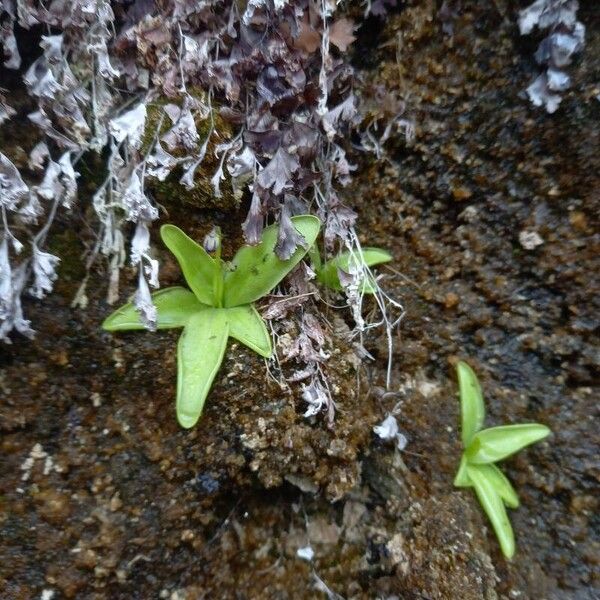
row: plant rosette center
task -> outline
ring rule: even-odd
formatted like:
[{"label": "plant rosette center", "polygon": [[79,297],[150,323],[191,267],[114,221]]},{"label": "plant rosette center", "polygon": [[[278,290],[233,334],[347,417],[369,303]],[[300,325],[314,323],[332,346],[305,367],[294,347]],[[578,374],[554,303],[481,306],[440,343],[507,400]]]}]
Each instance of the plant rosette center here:
[{"label": "plant rosette center", "polygon": [[459,361],[457,365],[461,411],[461,436],[464,450],[454,482],[455,487],[473,487],[480,503],[491,523],[505,557],[512,558],[516,550],[514,535],[505,507],[514,508],[519,507],[519,498],[510,481],[494,463],[503,460],[527,446],[544,438],[550,434],[550,429],[544,425],[535,423],[513,425],[482,429],[485,418],[485,408],[481,388],[476,375],[467,363]]},{"label": "plant rosette center", "polygon": [[[276,256],[277,224],[264,229],[260,243],[255,246],[242,246],[229,264],[220,259],[220,238],[216,241],[214,257],[177,227],[173,225],[164,225],[161,229],[162,240],[177,259],[189,288],[176,286],[155,292],[151,298],[157,310],[156,329],[184,328],[178,343],[177,360],[177,388],[176,411],[178,421],[183,428],[192,428],[201,416],[205,401],[225,355],[228,338],[232,337],[266,359],[272,355],[271,340],[264,321],[253,304],[275,288],[279,283],[302,259],[315,242],[320,229],[320,219],[310,215],[292,216],[292,223],[303,241],[286,261]],[[103,322],[103,328],[108,331],[141,330],[145,328],[133,303],[128,303],[117,310]]]}]

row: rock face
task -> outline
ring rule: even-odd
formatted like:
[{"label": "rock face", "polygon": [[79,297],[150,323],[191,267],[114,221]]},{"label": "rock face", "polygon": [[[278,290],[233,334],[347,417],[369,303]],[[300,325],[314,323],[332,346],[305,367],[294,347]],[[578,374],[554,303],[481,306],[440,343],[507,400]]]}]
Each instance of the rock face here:
[{"label": "rock face", "polygon": [[[375,359],[356,373],[353,346],[332,326],[327,370],[338,408],[333,429],[324,418],[305,419],[299,386],[286,391],[270,378],[262,361],[239,346],[230,348],[199,425],[189,432],[178,429],[174,416],[176,332],[108,335],[98,325],[110,309],[97,291],[84,312],[69,307],[84,271],[78,264],[82,241],[69,234],[80,222],[58,224],[58,242],[67,250],[58,289],[43,306],[32,301],[27,308],[40,330],[35,340],[0,348],[0,597],[13,599],[52,598],[311,598],[323,596],[353,598],[595,598],[599,538],[593,526],[599,497],[598,432],[593,423],[598,349],[598,157],[596,88],[600,38],[591,15],[586,52],[558,111],[550,117],[518,97],[534,75],[530,49],[518,36],[513,14],[500,2],[464,7],[453,21],[453,36],[443,36],[434,2],[414,3],[385,23],[366,21],[357,41],[356,66],[364,68],[363,99],[368,104],[381,89],[404,100],[418,130],[411,146],[399,134],[385,143],[386,161],[363,158],[348,202],[358,209],[363,242],[389,249],[396,259],[383,282],[390,294],[403,302],[407,313],[395,342],[392,393],[380,393],[385,376],[386,338],[372,333],[363,343]],[[491,423],[541,421],[552,427],[553,437],[506,463],[506,471],[521,494],[522,507],[510,513],[517,539],[517,560],[505,562],[471,491],[451,488],[459,456],[458,407],[451,365],[456,356],[468,360],[480,376]],[[217,208],[191,211],[165,195],[170,220],[199,239],[215,221],[237,248],[242,216]],[[401,454],[371,434],[372,427],[394,409],[409,446]],[[181,281],[166,252],[160,282],[166,286]],[[524,245],[522,232],[538,234],[543,244]],[[349,315],[321,305],[331,322]],[[315,552],[311,563],[299,557],[297,551],[308,546]],[[133,274],[121,289],[133,289]]]}]

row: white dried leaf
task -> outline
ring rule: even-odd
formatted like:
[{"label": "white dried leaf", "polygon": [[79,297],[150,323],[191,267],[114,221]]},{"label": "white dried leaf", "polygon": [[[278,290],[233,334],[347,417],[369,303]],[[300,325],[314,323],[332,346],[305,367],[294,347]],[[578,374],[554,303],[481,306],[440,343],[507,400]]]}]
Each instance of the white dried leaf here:
[{"label": "white dried leaf", "polygon": [[128,220],[136,222],[140,220],[149,221],[155,220],[158,216],[158,209],[152,205],[144,193],[142,187],[141,180],[135,170],[131,175],[127,186],[122,194],[121,200],[123,207],[126,211]]},{"label": "white dried leaf", "polygon": [[146,222],[142,221],[138,221],[133,239],[131,243],[131,264],[135,265],[141,262],[144,255],[146,255],[150,247],[150,233]]},{"label": "white dried leaf", "polygon": [[36,223],[39,216],[44,212],[38,196],[35,190],[31,190],[28,197],[28,201],[19,208],[18,213],[24,223]]},{"label": "white dried leaf", "polygon": [[7,237],[3,236],[2,242],[0,242],[0,319],[6,319],[8,316],[12,302],[13,289],[12,286],[12,271],[9,258],[9,250]]},{"label": "white dried leaf", "polygon": [[16,114],[16,112],[11,106],[6,103],[2,94],[0,94],[0,126],[6,121]]},{"label": "white dried leaf", "polygon": [[203,161],[205,157],[209,141],[211,134],[209,133],[197,157],[185,167],[184,172],[179,181],[188,190],[195,188],[195,173],[197,168]]},{"label": "white dried leaf", "polygon": [[[27,275],[27,262],[23,262],[18,267],[8,274],[11,278],[10,283],[11,295],[7,297],[7,303],[3,305],[2,298],[3,292],[0,292],[0,340],[11,344],[8,334],[14,330],[29,338],[33,338],[34,332],[30,326],[30,321],[25,319],[23,315],[21,300],[21,294],[25,286]],[[6,266],[8,263],[8,248],[4,248],[0,243],[0,291],[4,286],[4,281],[6,277]]]},{"label": "white dried leaf", "polygon": [[557,69],[549,68],[547,71],[548,88],[553,91],[564,91],[570,87],[570,79],[569,75],[562,71]]},{"label": "white dried leaf", "polygon": [[134,304],[140,316],[142,322],[146,328],[152,331],[156,331],[157,315],[157,311],[156,307],[153,303],[148,285],[144,277],[142,269],[139,270],[138,287],[134,299]]},{"label": "white dried leaf", "polygon": [[373,428],[374,433],[384,441],[395,441],[396,447],[400,450],[404,450],[408,442],[407,439],[399,430],[396,418],[392,415],[388,415],[381,423]]},{"label": "white dried leaf", "polygon": [[23,78],[32,95],[52,101],[56,98],[59,93],[64,90],[63,86],[57,81],[54,74],[48,64],[45,56],[40,56],[30,67],[25,74]]},{"label": "white dried leaf", "polygon": [[42,181],[35,189],[36,193],[43,198],[47,200],[51,200],[60,196],[63,188],[59,178],[62,172],[62,170],[59,164],[50,159],[48,162]]},{"label": "white dried leaf", "polygon": [[60,260],[57,256],[51,254],[40,250],[35,243],[31,245],[33,246],[32,260],[32,266],[34,277],[34,282],[30,290],[31,294],[38,299],[44,298],[47,293],[52,292],[53,284],[57,277],[56,268]]},{"label": "white dried leaf", "polygon": [[357,114],[357,110],[355,104],[355,99],[353,95],[350,95],[347,99],[323,115],[322,121],[323,128],[329,140],[332,140],[338,133],[338,129],[342,121],[343,122],[351,122]]},{"label": "white dried leaf", "polygon": [[374,433],[383,440],[388,441],[395,438],[398,434],[399,431],[398,426],[396,419],[393,415],[388,415],[381,423],[373,428]]},{"label": "white dried leaf", "polygon": [[0,152],[0,205],[9,210],[14,210],[19,202],[28,195],[29,189],[22,179],[20,173],[16,167],[5,155]]},{"label": "white dried leaf", "polygon": [[193,115],[189,107],[184,106],[180,112],[176,122],[172,128],[163,135],[161,139],[171,151],[182,147],[190,151],[195,149],[199,141],[199,137]]},{"label": "white dried leaf", "polygon": [[211,183],[213,187],[213,191],[216,198],[220,198],[222,196],[220,188],[220,182],[225,179],[223,171],[223,164],[222,161],[211,179]]},{"label": "white dried leaf", "polygon": [[232,153],[227,160],[227,169],[230,175],[234,178],[239,178],[253,174],[256,162],[254,153],[248,146],[244,146],[243,150],[239,153]]},{"label": "white dried leaf", "polygon": [[44,141],[37,143],[31,151],[29,156],[28,165],[31,170],[42,170],[44,164],[46,160],[50,155],[48,147]]},{"label": "white dried leaf", "polygon": [[304,414],[304,417],[310,417],[315,415],[322,411],[328,404],[328,398],[325,390],[321,383],[317,380],[313,380],[308,386],[302,386],[302,397],[308,405],[307,409]]},{"label": "white dried leaf", "polygon": [[519,28],[522,35],[529,34],[537,25],[541,30],[553,26],[563,25],[567,28],[572,28],[576,21],[576,13],[578,9],[578,4],[577,0],[537,0],[528,7],[520,11],[519,16]]},{"label": "white dried leaf", "polygon": [[109,131],[117,143],[120,144],[127,138],[130,145],[136,149],[140,149],[143,133],[144,135],[147,112],[145,104],[141,103],[133,109],[110,121],[109,124]]},{"label": "white dried leaf", "polygon": [[[120,71],[113,66],[110,60],[107,46],[105,36],[97,36],[93,43],[88,46],[88,49],[95,54],[98,66],[98,72],[102,78],[111,81],[121,75]],[[108,37],[108,32],[104,34]]]},{"label": "white dried leaf", "polygon": [[530,84],[526,91],[530,100],[534,105],[539,107],[544,106],[548,113],[554,113],[557,109],[561,101],[560,95],[552,92],[549,87],[547,75],[543,72]]},{"label": "white dried leaf", "polygon": [[178,160],[173,156],[164,150],[164,149],[158,140],[152,154],[146,159],[146,172],[148,176],[154,177],[160,181],[164,181],[171,172],[174,167],[178,164]]},{"label": "white dried leaf", "polygon": [[309,562],[313,561],[314,555],[314,551],[310,545],[306,546],[298,549],[296,553],[298,557]]},{"label": "white dried leaf", "polygon": [[47,60],[51,64],[55,64],[61,62],[62,58],[62,54],[63,34],[58,35],[48,36],[42,36],[40,43],[40,47],[44,50],[44,54]]},{"label": "white dried leaf", "polygon": [[21,57],[19,53],[13,28],[14,26],[14,21],[10,18],[6,23],[0,26],[0,44],[3,48],[4,54],[7,58],[4,62],[4,67],[11,69],[19,69],[21,65]]},{"label": "white dried leaf", "polygon": [[148,279],[150,285],[155,288],[159,288],[159,282],[158,278],[159,270],[159,265],[158,260],[147,257],[147,263],[144,269]]},{"label": "white dried leaf", "polygon": [[62,188],[62,197],[61,201],[64,207],[70,208],[72,200],[75,198],[77,190],[77,184],[76,180],[80,173],[75,172],[71,160],[71,152],[67,151],[60,157],[58,164],[60,168],[60,175],[59,177]]}]

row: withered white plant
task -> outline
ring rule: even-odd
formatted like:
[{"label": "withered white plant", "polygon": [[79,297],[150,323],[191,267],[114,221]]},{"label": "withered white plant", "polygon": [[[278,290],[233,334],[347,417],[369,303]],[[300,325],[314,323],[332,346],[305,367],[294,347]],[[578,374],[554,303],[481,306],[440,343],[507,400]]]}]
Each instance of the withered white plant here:
[{"label": "withered white plant", "polygon": [[583,49],[585,37],[585,26],[575,17],[579,6],[577,0],[537,0],[519,13],[519,28],[522,35],[530,34],[536,26],[541,30],[549,30],[548,35],[541,41],[535,54],[536,62],[544,69],[527,89],[527,94],[531,102],[538,107],[544,106],[548,113],[555,113],[562,99],[560,93],[571,87],[571,79],[564,69],[571,63],[573,55]]},{"label": "withered white plant", "polygon": [[[257,243],[269,215],[281,223],[277,251],[281,258],[292,254],[298,243],[289,219],[310,209],[313,185],[325,174],[342,186],[348,184],[351,167],[345,158],[344,141],[358,114],[352,88],[352,70],[345,58],[355,24],[336,15],[337,3],[326,0],[315,4],[302,0],[252,0],[243,9],[232,1],[147,3],[98,0],[49,1],[29,0],[0,0],[0,43],[7,68],[20,69],[28,92],[38,105],[27,117],[40,134],[30,154],[26,172],[20,173],[7,149],[0,157],[2,244],[0,336],[5,342],[13,329],[31,336],[31,328],[22,315],[21,296],[26,289],[39,298],[51,291],[59,259],[43,248],[58,211],[70,211],[77,200],[77,164],[85,153],[96,152],[106,156],[106,178],[91,199],[98,223],[96,240],[85,261],[89,269],[97,257],[103,257],[108,267],[108,303],[119,300],[119,270],[128,262],[139,270],[135,304],[147,328],[157,325],[149,287],[158,288],[158,265],[150,250],[150,227],[160,214],[149,192],[150,182],[176,176],[184,189],[193,189],[208,152],[216,154],[217,168],[209,175],[216,198],[221,197],[224,179],[229,178],[236,199],[249,189],[253,199],[243,230],[248,242]],[[15,25],[25,30],[29,44],[37,26],[49,33],[38,42],[43,53],[28,65],[20,55]],[[330,234],[342,245],[350,232],[332,225],[343,206],[336,197],[330,213],[327,204],[321,208]],[[14,117],[15,111],[4,95],[0,95],[0,124]],[[215,125],[217,109],[235,133],[225,138]],[[86,276],[76,297],[77,305],[85,305]],[[209,123],[202,135],[197,126],[201,120]],[[160,118],[149,123],[150,108]]]},{"label": "withered white plant", "polygon": [[[159,265],[151,250],[151,230],[161,214],[152,194],[153,180],[181,186],[182,193],[197,187],[199,176],[209,179],[215,199],[231,191],[238,201],[246,193],[252,202],[242,228],[247,243],[257,245],[269,220],[279,224],[275,252],[282,261],[292,256],[302,242],[291,222],[298,215],[317,212],[324,226],[323,259],[334,259],[341,251],[363,257],[354,228],[357,214],[344,204],[340,190],[349,185],[355,167],[347,156],[349,132],[360,123],[360,105],[353,91],[353,72],[346,55],[354,39],[355,23],[339,14],[340,4],[332,0],[252,0],[242,5],[231,0],[144,2],[124,3],[118,0],[0,0],[0,43],[7,68],[20,69],[27,91],[37,106],[26,116],[38,134],[27,160],[18,163],[7,147],[0,156],[0,203],[2,219],[0,238],[0,339],[8,342],[12,330],[30,336],[34,333],[21,308],[24,292],[40,299],[52,290],[60,260],[44,247],[57,214],[69,212],[84,198],[78,198],[78,162],[92,152],[104,158],[104,179],[90,199],[96,218],[95,237],[84,258],[88,272],[96,260],[105,262],[107,274],[107,303],[121,300],[120,271],[126,264],[137,269],[137,287],[132,301],[146,329],[157,328],[157,313],[152,290],[159,287]],[[291,361],[298,367],[287,381],[302,383],[307,418],[324,413],[332,424],[336,405],[328,384],[327,363],[331,331],[311,297],[316,295],[312,269],[305,266],[292,273],[268,308],[273,336],[284,338],[283,331],[295,329],[300,334],[272,360],[280,382],[283,376],[278,364]],[[357,261],[343,288],[357,325],[351,336],[362,349],[362,334],[380,324],[386,328],[389,344],[403,309],[377,286],[374,297],[380,316],[363,318],[363,291],[359,281],[372,276],[365,261]],[[412,131],[399,103],[387,124],[368,125],[360,134],[363,149],[376,149],[378,157],[391,131]],[[19,55],[18,24],[30,43],[37,30],[48,32],[39,42],[42,54],[29,64]],[[16,116],[6,94],[0,94],[0,125]],[[87,304],[87,274],[72,303],[83,308]],[[396,0],[378,0],[369,4],[372,13],[382,15]]]}]

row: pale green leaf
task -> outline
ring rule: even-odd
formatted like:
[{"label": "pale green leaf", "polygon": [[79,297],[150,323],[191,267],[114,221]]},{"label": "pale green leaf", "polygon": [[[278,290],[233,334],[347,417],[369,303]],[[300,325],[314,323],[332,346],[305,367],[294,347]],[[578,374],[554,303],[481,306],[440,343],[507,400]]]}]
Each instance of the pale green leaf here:
[{"label": "pale green leaf", "polygon": [[243,246],[236,254],[224,279],[224,307],[233,307],[251,303],[266,295],[278,284],[305,255],[308,249],[314,244],[320,228],[320,222],[318,218],[310,215],[292,217],[292,221],[296,230],[304,237],[306,244],[306,248],[299,246],[291,257],[287,260],[282,260],[277,257],[274,250],[277,239],[278,225],[269,226],[263,231],[261,243],[256,246]]},{"label": "pale green leaf", "polygon": [[[388,262],[392,260],[392,256],[384,250],[378,248],[368,247],[362,249],[362,253],[357,251],[352,253],[348,251],[342,253],[334,258],[327,261],[322,266],[317,272],[317,279],[327,286],[337,291],[342,291],[343,287],[340,281],[338,273],[338,268],[347,273],[355,267],[361,268],[361,263],[369,267]],[[367,279],[363,284],[363,292],[368,293],[374,293],[375,289],[375,283]]]},{"label": "pale green leaf", "polygon": [[465,455],[463,454],[461,458],[460,464],[454,480],[454,487],[471,487],[472,483],[469,479],[467,473],[467,467],[468,463]]},{"label": "pale green leaf", "polygon": [[267,358],[272,355],[271,339],[263,319],[258,313],[253,305],[245,305],[226,309],[229,326],[229,335],[247,346],[260,355]]},{"label": "pale green leaf", "polygon": [[218,264],[202,247],[189,237],[180,229],[173,225],[167,224],[162,226],[160,231],[163,242],[176,257],[189,286],[201,303],[216,307],[217,303],[215,292],[218,285],[218,279],[221,275]]},{"label": "pale green leaf", "polygon": [[544,425],[533,423],[496,427],[479,431],[473,438],[466,452],[469,462],[473,464],[484,464],[497,462],[515,453],[523,448],[544,438],[550,433],[550,429]]},{"label": "pale green leaf", "polygon": [[501,470],[495,464],[483,464],[476,467],[489,481],[508,507],[513,508],[517,508],[520,503],[518,496],[511,483]]},{"label": "pale green leaf", "polygon": [[486,474],[479,466],[469,465],[467,468],[467,474],[472,483],[480,503],[487,515],[493,527],[503,553],[508,558],[512,558],[515,552],[515,543],[513,531],[502,498],[495,488],[493,480],[489,479]]},{"label": "pale green leaf", "polygon": [[456,366],[459,386],[462,422],[461,431],[463,445],[466,449],[472,441],[474,435],[480,430],[483,425],[485,414],[485,408],[481,389],[476,375],[469,365],[463,361],[459,361]]},{"label": "pale green leaf", "polygon": [[[183,327],[191,315],[208,307],[199,302],[195,295],[184,287],[172,287],[160,290],[152,294],[152,299],[157,309],[157,329]],[[133,303],[127,303],[118,309],[105,319],[101,327],[108,331],[141,330],[145,328]]]},{"label": "pale green leaf", "polygon": [[177,399],[176,407],[178,421],[182,427],[189,428],[195,425],[201,415],[206,398],[223,359],[227,343],[229,328],[226,311],[219,309],[210,308],[192,315],[189,319],[180,338],[178,346],[178,366]]},{"label": "pale green leaf", "polygon": [[472,487],[473,483],[469,478],[467,471],[468,466],[476,466],[486,477],[491,483],[496,491],[501,497],[506,505],[511,508],[517,508],[520,503],[518,496],[511,483],[501,470],[497,466],[492,464],[478,465],[470,465],[464,455],[463,456],[454,483],[455,487]]}]

